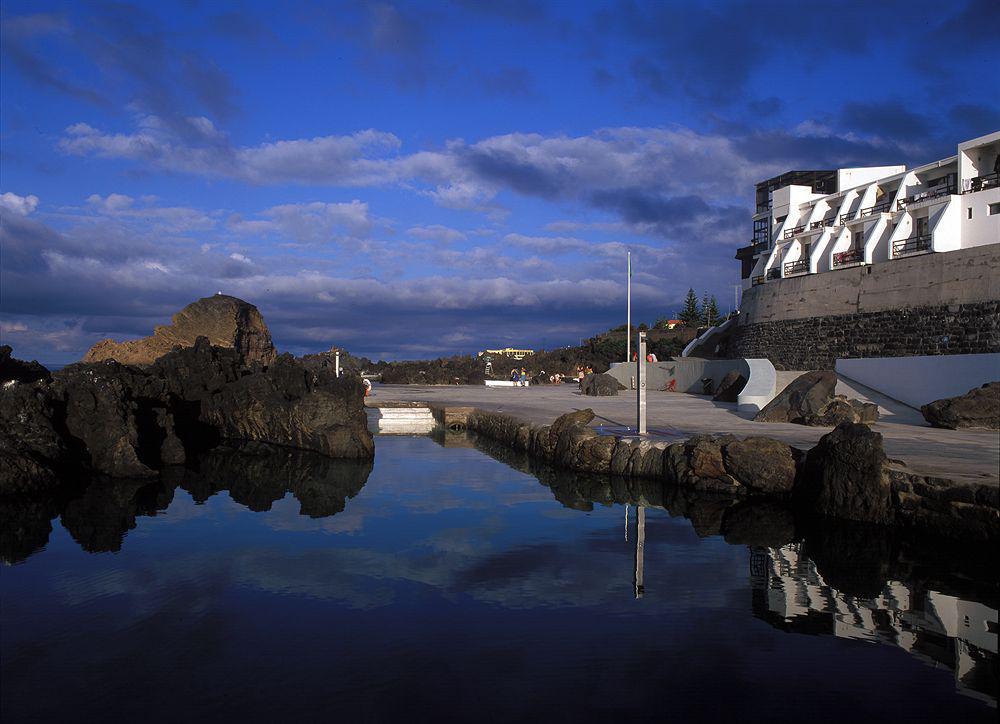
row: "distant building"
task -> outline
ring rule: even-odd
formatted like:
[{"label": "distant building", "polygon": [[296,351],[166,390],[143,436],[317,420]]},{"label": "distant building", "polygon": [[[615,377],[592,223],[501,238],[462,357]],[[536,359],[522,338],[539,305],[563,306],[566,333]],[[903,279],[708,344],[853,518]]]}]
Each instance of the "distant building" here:
[{"label": "distant building", "polygon": [[684,321],[676,319],[671,319],[665,321],[664,325],[666,329],[674,329],[678,327],[684,326]]},{"label": "distant building", "polygon": [[958,144],[956,155],[909,170],[902,165],[831,170],[792,171],[757,184],[752,243],[738,250],[736,258],[742,262],[743,289],[771,281],[912,257],[1000,243],[1000,131]]},{"label": "distant building", "polygon": [[479,358],[487,354],[492,355],[505,356],[520,360],[527,356],[535,354],[533,349],[518,349],[510,347],[500,349],[490,349],[484,350],[478,353]]}]

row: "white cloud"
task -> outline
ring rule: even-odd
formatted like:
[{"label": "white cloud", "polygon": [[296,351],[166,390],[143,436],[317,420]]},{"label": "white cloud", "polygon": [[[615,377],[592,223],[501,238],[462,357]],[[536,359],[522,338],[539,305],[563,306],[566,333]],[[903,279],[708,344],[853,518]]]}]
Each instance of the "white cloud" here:
[{"label": "white cloud", "polygon": [[39,198],[34,195],[20,196],[11,192],[5,192],[0,197],[0,206],[12,212],[21,216],[26,216],[32,213],[37,207],[39,203]]}]

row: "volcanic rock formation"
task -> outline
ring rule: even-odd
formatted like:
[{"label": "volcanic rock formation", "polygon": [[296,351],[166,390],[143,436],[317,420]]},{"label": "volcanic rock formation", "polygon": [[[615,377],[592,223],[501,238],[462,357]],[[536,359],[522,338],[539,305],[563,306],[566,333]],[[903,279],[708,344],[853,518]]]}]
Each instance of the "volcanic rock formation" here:
[{"label": "volcanic rock formation", "polygon": [[843,422],[871,424],[878,421],[879,414],[877,405],[834,394],[838,378],[834,371],[819,370],[805,373],[794,380],[756,415],[753,420],[763,422],[786,422],[814,426],[835,426]]},{"label": "volcanic rock formation", "polygon": [[153,336],[121,343],[108,339],[97,342],[85,355],[82,362],[96,362],[112,359],[124,364],[144,366],[149,365],[176,347],[192,347],[198,337],[206,337],[213,346],[234,348],[244,364],[260,363],[266,366],[275,360],[276,354],[269,331],[261,314],[255,306],[237,298],[220,294],[195,301],[174,315],[170,325],[156,327]]},{"label": "volcanic rock formation", "polygon": [[921,411],[926,421],[935,427],[953,429],[975,427],[1000,430],[1000,382],[995,381],[973,389],[964,395],[934,401],[921,407]]}]

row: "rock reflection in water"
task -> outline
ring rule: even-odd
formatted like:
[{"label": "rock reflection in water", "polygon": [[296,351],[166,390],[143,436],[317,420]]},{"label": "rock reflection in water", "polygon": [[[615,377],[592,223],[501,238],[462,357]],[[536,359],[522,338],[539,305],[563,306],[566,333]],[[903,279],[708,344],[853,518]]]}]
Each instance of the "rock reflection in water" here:
[{"label": "rock reflection in water", "polygon": [[[595,505],[625,505],[625,538],[634,540],[634,596],[641,599],[647,578],[655,577],[655,569],[645,567],[645,508],[663,508],[672,516],[687,517],[698,536],[721,535],[731,544],[746,544],[749,550],[754,614],[782,630],[797,633],[822,634],[892,644],[933,665],[943,665],[954,671],[958,690],[996,706],[998,679],[998,610],[980,601],[996,604],[999,595],[990,553],[975,555],[949,541],[909,538],[898,531],[833,519],[796,520],[792,512],[775,503],[739,499],[662,486],[657,482],[572,473],[558,470],[486,440],[473,437],[474,446],[502,462],[534,476],[567,508],[589,512]],[[440,442],[457,447],[460,435],[452,435]],[[636,506],[632,521],[629,517],[629,506]]]},{"label": "rock reflection in water", "polygon": [[344,510],[348,499],[358,494],[365,484],[372,469],[372,462],[336,459],[304,451],[257,446],[248,448],[218,448],[199,457],[194,466],[165,468],[159,480],[95,479],[74,495],[21,498],[0,501],[0,559],[9,564],[21,562],[46,545],[52,530],[52,521],[59,516],[64,527],[81,547],[88,552],[112,552],[121,550],[126,534],[135,527],[138,516],[154,516],[168,508],[178,487],[187,491],[199,505],[217,493],[226,491],[234,501],[256,512],[266,511],[290,492],[299,502],[301,515],[316,518],[332,516]]},{"label": "rock reflection in water", "polygon": [[933,666],[944,665],[954,672],[958,691],[995,705],[997,697],[998,610],[982,604],[931,590],[917,583],[888,580],[877,594],[863,597],[851,595],[829,585],[815,563],[804,555],[802,544],[788,544],[777,548],[751,547],[750,578],[753,588],[752,611],[758,617],[785,631],[863,640],[897,646]]}]

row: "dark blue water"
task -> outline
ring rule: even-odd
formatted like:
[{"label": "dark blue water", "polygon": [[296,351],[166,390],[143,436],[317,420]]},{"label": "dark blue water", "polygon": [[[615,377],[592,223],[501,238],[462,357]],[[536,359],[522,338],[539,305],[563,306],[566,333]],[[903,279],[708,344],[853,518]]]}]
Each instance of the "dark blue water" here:
[{"label": "dark blue water", "polygon": [[201,470],[157,483],[92,487],[73,499],[9,506],[4,514],[2,595],[2,721],[556,721],[661,720],[684,721],[996,721],[997,613],[987,595],[939,589],[932,568],[878,559],[873,578],[836,563],[828,532],[816,556],[830,555],[826,570],[807,556],[809,541],[776,546],[733,545],[713,532],[716,503],[686,502],[682,511],[643,505],[643,546],[637,550],[639,493],[628,504],[601,505],[617,496],[609,483],[562,477],[537,477],[514,469],[471,447],[443,447],[427,437],[379,437],[372,471],[298,459],[233,468],[232,458],[205,462]]}]

